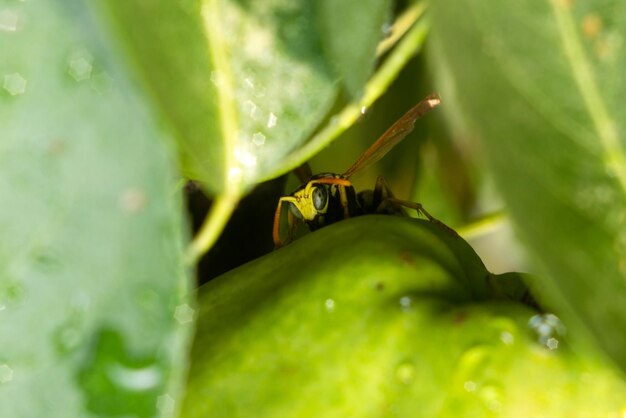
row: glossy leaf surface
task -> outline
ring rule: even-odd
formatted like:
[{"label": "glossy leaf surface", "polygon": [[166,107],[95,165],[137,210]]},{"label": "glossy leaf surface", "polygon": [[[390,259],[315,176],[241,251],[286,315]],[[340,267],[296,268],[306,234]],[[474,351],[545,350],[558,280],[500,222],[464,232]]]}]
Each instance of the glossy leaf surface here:
[{"label": "glossy leaf surface", "polygon": [[0,145],[0,329],[0,417],[168,416],[176,410],[186,367],[185,352],[194,312],[185,298],[189,279],[183,263],[182,250],[184,238],[180,196],[175,191],[174,159],[165,135],[143,104],[143,97],[125,76],[117,55],[103,39],[85,2],[11,2],[0,2],[0,80],[0,124],[3,130]]},{"label": "glossy leaf surface", "polygon": [[489,154],[495,177],[519,235],[547,273],[543,281],[535,284],[575,327],[586,330],[626,371],[626,266],[624,262],[626,221],[626,154],[624,150],[625,118],[623,100],[626,89],[624,44],[626,12],[622,2],[609,0],[580,2],[554,0],[542,1],[488,3],[474,0],[436,2],[433,6],[434,19],[431,56],[436,62],[434,69],[442,90],[442,98],[456,104],[470,131],[482,139]]}]

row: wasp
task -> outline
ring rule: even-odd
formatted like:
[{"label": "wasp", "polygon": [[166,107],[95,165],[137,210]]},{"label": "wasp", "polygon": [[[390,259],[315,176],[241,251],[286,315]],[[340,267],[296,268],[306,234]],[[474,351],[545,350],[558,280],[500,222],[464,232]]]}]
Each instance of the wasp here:
[{"label": "wasp", "polygon": [[411,208],[431,221],[443,225],[446,229],[450,229],[427,212],[420,203],[397,199],[393,194],[383,177],[378,177],[374,190],[367,190],[356,193],[350,180],[351,176],[377,162],[413,130],[416,120],[441,103],[437,94],[432,94],[421,101],[407,112],[398,120],[363,153],[351,167],[342,174],[330,173],[321,173],[312,176],[289,195],[280,198],[275,213],[273,229],[273,238],[276,249],[283,245],[280,235],[280,223],[283,205],[288,205],[288,235],[285,244],[292,240],[297,221],[304,221],[311,231],[347,218],[368,214],[394,214],[405,215],[404,208]]}]

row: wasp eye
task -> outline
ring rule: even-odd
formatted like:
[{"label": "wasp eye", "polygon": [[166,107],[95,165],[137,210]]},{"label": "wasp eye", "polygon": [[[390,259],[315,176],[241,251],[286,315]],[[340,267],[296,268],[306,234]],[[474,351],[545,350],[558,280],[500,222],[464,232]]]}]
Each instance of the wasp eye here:
[{"label": "wasp eye", "polygon": [[289,206],[289,208],[292,214],[297,218],[301,220],[303,219],[303,216],[299,209],[294,203],[290,203]]},{"label": "wasp eye", "polygon": [[326,187],[316,187],[312,193],[312,198],[313,204],[315,209],[319,211],[324,209],[326,205],[328,197]]}]

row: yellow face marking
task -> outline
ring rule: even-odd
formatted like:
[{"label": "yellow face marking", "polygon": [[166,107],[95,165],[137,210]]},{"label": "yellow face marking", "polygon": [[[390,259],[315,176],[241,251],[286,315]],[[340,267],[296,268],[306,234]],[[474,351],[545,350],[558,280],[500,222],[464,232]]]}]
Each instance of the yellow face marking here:
[{"label": "yellow face marking", "polygon": [[[317,188],[323,188],[324,186],[318,184],[314,181],[311,181],[302,189],[293,194],[293,199],[289,199],[289,202],[295,206],[300,213],[303,220],[308,221],[314,220],[316,216],[321,215],[326,213],[328,206],[328,197],[326,197],[323,207],[317,209],[314,203],[314,194]],[[327,193],[324,189],[323,193]]]}]

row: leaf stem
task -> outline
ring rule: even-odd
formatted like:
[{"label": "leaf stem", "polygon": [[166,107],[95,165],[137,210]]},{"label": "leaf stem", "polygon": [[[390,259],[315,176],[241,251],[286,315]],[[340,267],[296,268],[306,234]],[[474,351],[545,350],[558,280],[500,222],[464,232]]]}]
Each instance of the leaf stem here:
[{"label": "leaf stem", "polygon": [[392,27],[390,36],[382,40],[378,45],[376,51],[376,56],[379,57],[381,56],[395,45],[406,33],[425,12],[427,7],[427,2],[423,1],[412,4],[402,15],[397,18]]},{"label": "leaf stem", "polygon": [[223,36],[220,2],[216,0],[206,0],[202,2],[201,10],[209,51],[215,70],[212,76],[219,85],[217,97],[220,110],[219,114],[222,139],[224,143],[224,155],[225,183],[223,188],[224,192],[216,197],[210,211],[204,220],[200,230],[188,247],[186,254],[188,262],[192,265],[213,245],[221,233],[241,196],[242,182],[242,171],[234,157],[238,144],[238,126],[236,106],[234,100],[234,84],[232,71]]},{"label": "leaf stem", "polygon": [[194,265],[198,260],[215,242],[224,228],[240,198],[239,193],[225,193],[217,196],[214,201],[199,231],[188,247],[186,253],[186,259],[189,265]]}]

